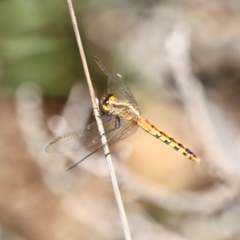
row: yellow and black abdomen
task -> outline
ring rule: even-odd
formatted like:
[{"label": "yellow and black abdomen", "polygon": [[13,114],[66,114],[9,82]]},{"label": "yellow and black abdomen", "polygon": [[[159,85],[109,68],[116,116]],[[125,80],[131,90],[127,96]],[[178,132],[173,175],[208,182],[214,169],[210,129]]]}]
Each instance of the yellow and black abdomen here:
[{"label": "yellow and black abdomen", "polygon": [[196,155],[182,144],[177,141],[173,138],[169,136],[165,133],[161,131],[153,125],[147,120],[143,118],[140,118],[138,121],[138,125],[144,130],[150,134],[154,136],[158,139],[159,139],[166,144],[170,146],[181,153],[189,159],[198,163],[200,160]]}]

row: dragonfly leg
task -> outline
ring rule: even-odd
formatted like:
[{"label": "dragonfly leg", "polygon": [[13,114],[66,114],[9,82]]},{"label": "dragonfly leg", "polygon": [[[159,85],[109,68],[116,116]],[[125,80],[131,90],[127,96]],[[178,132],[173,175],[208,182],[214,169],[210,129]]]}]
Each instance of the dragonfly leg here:
[{"label": "dragonfly leg", "polygon": [[118,116],[116,116],[115,121],[115,130],[119,128],[120,126],[120,117]]},{"label": "dragonfly leg", "polygon": [[104,114],[107,115],[108,119],[106,120],[109,121],[112,119],[113,115],[114,114]]},{"label": "dragonfly leg", "polygon": [[101,114],[96,117],[102,118],[102,116],[106,116],[109,117],[105,120],[109,122],[112,118],[113,116],[113,114],[109,114],[101,110],[100,112]]},{"label": "dragonfly leg", "polygon": [[[114,131],[120,127],[120,119],[117,115],[115,118],[115,126],[111,129],[110,129],[103,134],[105,135],[109,133]],[[113,115],[111,113],[110,117],[111,119]]]}]

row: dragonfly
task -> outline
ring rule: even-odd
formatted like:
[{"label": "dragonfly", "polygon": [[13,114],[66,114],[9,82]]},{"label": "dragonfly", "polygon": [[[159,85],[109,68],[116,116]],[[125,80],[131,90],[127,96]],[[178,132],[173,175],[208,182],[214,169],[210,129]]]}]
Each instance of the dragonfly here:
[{"label": "dragonfly", "polygon": [[[143,117],[136,101],[128,86],[120,74],[110,74],[109,72],[96,56],[94,56],[94,61],[108,78],[107,83],[107,94],[102,97],[99,103],[100,113],[101,120],[102,119],[108,146],[128,137],[136,132],[139,127],[156,138],[160,140],[182,154],[189,159],[199,164],[200,159],[188,148],[159,129],[149,121]],[[90,156],[98,151],[104,146],[101,142],[101,137],[98,130],[97,122],[95,121],[86,127],[66,134],[57,138],[50,142],[46,148],[46,152],[51,153],[64,153],[70,151],[75,151],[84,148],[95,147],[95,150],[76,163],[67,170],[71,169]]]}]

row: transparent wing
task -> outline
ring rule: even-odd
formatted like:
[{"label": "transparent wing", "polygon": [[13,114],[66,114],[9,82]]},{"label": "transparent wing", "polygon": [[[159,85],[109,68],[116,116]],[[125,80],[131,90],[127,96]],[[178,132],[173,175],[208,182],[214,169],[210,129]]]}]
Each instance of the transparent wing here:
[{"label": "transparent wing", "polygon": [[122,76],[119,74],[110,74],[108,70],[106,68],[96,56],[94,56],[94,60],[99,67],[108,77],[108,81],[107,86],[108,84],[108,94],[113,94],[122,102],[129,102],[136,105],[136,106],[138,105],[135,99],[128,86],[124,81]]},{"label": "transparent wing", "polygon": [[[124,120],[120,123],[120,127],[119,128],[109,129],[112,131],[108,131],[106,134],[107,140],[109,145],[110,145],[126,138],[136,132],[138,125],[135,123]],[[100,150],[104,145],[100,145],[93,151],[89,154],[79,161],[77,162],[68,169],[69,170],[73,168],[86,159],[93,154]],[[114,124],[116,127],[116,123],[117,119],[115,116],[113,121],[108,121],[108,123],[111,122],[112,125],[114,121],[115,123]]]},{"label": "transparent wing", "polygon": [[108,90],[108,94],[113,94],[117,97],[119,101],[124,102],[129,102],[132,104],[138,105],[137,104],[137,103],[127,84],[125,82],[122,76],[118,74],[112,74],[108,79],[108,84],[107,82]]},{"label": "transparent wing", "polygon": [[100,136],[98,131],[96,122],[94,122],[83,129],[79,129],[64,135],[57,138],[51,142],[49,144],[46,148],[46,152],[51,153],[62,153],[70,151],[74,151],[78,150],[82,148],[86,148],[96,144],[100,142]]},{"label": "transparent wing", "polygon": [[[100,146],[101,144],[100,140],[101,140],[96,122],[93,122],[86,127],[74,131],[61,136],[55,139],[51,142],[49,144],[46,148],[45,151],[49,153],[62,153],[72,151],[76,151],[83,148],[87,148],[93,146],[93,145]],[[105,125],[107,129],[114,125],[115,124],[115,120],[114,119],[110,119],[108,115],[102,115],[101,117],[104,125]]]},{"label": "transparent wing", "polygon": [[[89,147],[94,146],[97,148],[101,146],[101,139],[96,122],[95,122],[82,129],[76,130],[74,131],[59,137],[54,140],[46,147],[45,151],[49,153],[62,153],[72,151],[76,151],[80,149]],[[120,124],[119,128],[116,128],[116,117],[109,118],[109,116],[103,115],[103,123],[108,143],[111,144],[115,143],[129,136],[134,133],[138,129],[138,125],[134,124],[134,125],[130,122],[123,119],[120,120]]]}]

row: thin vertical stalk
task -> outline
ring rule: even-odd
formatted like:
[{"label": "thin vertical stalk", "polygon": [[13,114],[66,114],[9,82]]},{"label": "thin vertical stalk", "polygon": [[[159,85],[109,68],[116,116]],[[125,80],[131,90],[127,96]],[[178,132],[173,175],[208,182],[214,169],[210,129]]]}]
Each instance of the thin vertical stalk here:
[{"label": "thin vertical stalk", "polygon": [[102,137],[103,138],[101,138],[106,159],[109,171],[113,189],[116,201],[118,208],[124,235],[126,240],[131,240],[131,236],[123,204],[116,177],[114,169],[112,163],[111,157],[107,143],[106,137],[104,133],[104,130],[102,122],[99,113],[98,104],[96,103],[96,99],[91,80],[87,64],[83,47],[80,35],[78,28],[76,19],[73,7],[72,2],[71,0],[67,0],[69,10],[77,42],[84,70],[86,77],[87,82],[90,93],[93,108],[94,114],[95,117],[98,125],[99,132]]}]

